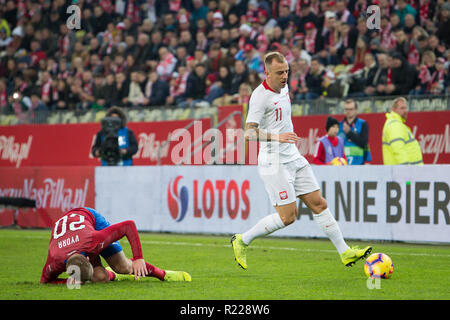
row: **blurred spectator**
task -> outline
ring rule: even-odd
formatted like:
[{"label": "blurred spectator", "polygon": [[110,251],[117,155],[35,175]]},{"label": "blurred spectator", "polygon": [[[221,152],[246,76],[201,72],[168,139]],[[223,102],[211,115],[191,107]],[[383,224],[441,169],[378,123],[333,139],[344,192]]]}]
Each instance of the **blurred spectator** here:
[{"label": "blurred spectator", "polygon": [[311,61],[311,55],[305,50],[304,49],[304,35],[300,33],[301,34],[297,33],[295,37],[296,43],[294,47],[293,47],[291,51],[292,55],[294,61],[299,61],[302,59],[306,60],[307,64],[309,65]]},{"label": "blurred spectator", "polygon": [[397,8],[395,11],[395,12],[399,17],[400,21],[400,25],[403,26],[405,25],[405,16],[409,14],[416,18],[417,12],[411,5],[406,2],[406,0],[397,0]]},{"label": "blurred spectator", "polygon": [[185,94],[186,90],[187,80],[189,73],[187,66],[180,65],[177,69],[177,73],[171,78],[169,91],[169,95],[166,100],[166,104],[171,105],[178,105],[182,103],[186,99]]},{"label": "blurred spectator", "polygon": [[300,8],[300,13],[297,19],[297,31],[304,33],[306,32],[306,23],[311,22],[314,26],[319,24],[319,20],[317,16],[315,11],[311,9],[311,4],[310,0],[301,0],[296,2],[299,6]]},{"label": "blurred spectator", "polygon": [[210,91],[207,98],[208,101],[211,105],[217,99],[225,95],[229,95],[231,90],[231,80],[232,82],[231,74],[228,67],[224,65],[222,66],[221,66],[219,70],[217,79],[215,83],[211,86]]},{"label": "blurred spectator", "polygon": [[248,75],[248,71],[244,62],[240,60],[236,60],[234,66],[234,70],[232,79],[231,84],[230,94],[234,94],[238,93],[239,88],[241,84],[247,81]]},{"label": "blurred spectator", "polygon": [[143,90],[140,84],[137,71],[132,71],[130,77],[130,82],[128,94],[128,106],[133,107],[142,107],[145,103],[145,98]]},{"label": "blurred spectator", "polygon": [[140,33],[138,36],[136,55],[136,62],[138,65],[142,65],[146,64],[147,61],[151,60],[151,48],[150,39],[147,33]]},{"label": "blurred spectator", "polygon": [[162,48],[161,46],[158,52],[159,54],[159,62],[156,67],[156,70],[160,79],[164,81],[168,81],[170,78],[172,73],[173,73],[177,61],[176,57],[167,49],[168,48],[163,46]]},{"label": "blurred spectator", "polygon": [[0,78],[0,114],[6,113],[7,112],[8,102],[7,82],[5,78]]},{"label": "blurred spectator", "polygon": [[351,27],[348,23],[341,23],[338,29],[339,35],[339,42],[337,45],[337,52],[336,52],[338,59],[339,62],[341,62],[343,57],[346,50],[350,48],[351,49],[355,47],[357,39],[357,34],[356,29],[352,28]]},{"label": "blurred spectator", "polygon": [[353,64],[353,66],[350,70],[350,73],[354,73],[363,68],[364,66],[364,58],[366,54],[370,52],[366,37],[360,36],[357,40],[356,44],[356,48],[354,56],[355,56]]},{"label": "blurred spectator", "polygon": [[0,50],[4,50],[12,41],[12,39],[11,37],[7,35],[7,31],[6,28],[2,27],[0,29]]},{"label": "blurred spectator", "polygon": [[398,27],[393,30],[396,42],[396,44],[393,50],[398,53],[402,55],[402,56],[405,60],[408,59],[409,47],[410,49],[409,41],[403,29],[399,27]]},{"label": "blurred spectator", "polygon": [[371,96],[376,93],[375,75],[376,77],[377,69],[376,62],[374,56],[370,53],[366,53],[364,57],[364,67],[355,73],[352,78],[352,82],[350,88],[350,97],[360,97]]},{"label": "blurred spectator", "polygon": [[43,102],[47,105],[51,104],[52,94],[52,83],[53,81],[49,72],[48,71],[44,71],[41,78],[39,82],[41,90],[40,91],[40,96]]},{"label": "blurred spectator", "polygon": [[263,73],[259,73],[255,70],[250,70],[248,77],[246,82],[248,83],[252,91],[258,86],[262,83],[263,80],[261,74]]},{"label": "blurred spectator", "polygon": [[319,54],[321,58],[324,65],[328,65],[330,64],[334,65],[338,64],[338,56],[337,52],[340,45],[339,40],[340,42],[340,35],[339,31],[340,23],[336,19],[336,14],[332,11],[326,11],[325,16],[324,25],[321,34],[324,40],[324,45],[322,49]]},{"label": "blurred spectator", "polygon": [[170,92],[170,88],[168,83],[160,78],[159,74],[155,71],[151,71],[149,74],[148,80],[145,86],[145,98],[143,104],[147,106],[162,106],[166,104],[166,100],[169,96]]},{"label": "blurred spectator", "polygon": [[148,53],[147,54],[146,53],[147,59],[156,61],[160,58],[158,53],[159,49],[163,44],[163,37],[161,31],[157,30],[153,30],[150,36],[151,40],[150,39],[151,46]]},{"label": "blurred spectator", "polygon": [[185,95],[186,99],[181,106],[185,108],[188,107],[194,107],[198,103],[206,101],[206,69],[204,65],[200,63],[195,66],[195,67],[192,73],[190,73],[187,79]]},{"label": "blurred spectator", "polygon": [[218,73],[220,68],[227,65],[226,60],[222,51],[219,44],[212,44],[210,48],[208,56],[206,61],[206,66],[209,73]]},{"label": "blurred spectator", "polygon": [[437,57],[441,57],[444,55],[445,51],[445,46],[443,46],[440,42],[439,38],[434,34],[433,34],[429,36],[428,41],[428,49],[432,50],[436,56]]},{"label": "blurred spectator", "polygon": [[80,108],[81,98],[81,79],[76,77],[72,83],[70,83],[70,90],[69,90],[67,102],[69,109],[73,110],[78,109]]},{"label": "blurred spectator", "polygon": [[206,19],[206,18],[208,11],[209,11],[207,6],[205,5],[203,0],[192,0],[193,8],[191,16],[191,19],[194,25],[196,24],[199,19]]},{"label": "blurred spectator", "polygon": [[344,104],[344,109],[345,117],[339,124],[339,130],[338,134],[344,141],[344,152],[349,165],[360,165],[365,164],[371,161],[371,155],[368,142],[369,136],[369,124],[364,120],[358,117],[358,105],[356,101],[351,99],[347,99]]},{"label": "blurred spectator", "polygon": [[236,60],[240,60],[244,62],[246,66],[247,70],[252,71],[252,70],[262,74],[264,71],[264,63],[261,57],[261,54],[254,48],[252,44],[248,43],[235,55]]},{"label": "blurred spectator", "polygon": [[277,19],[277,25],[282,29],[284,29],[291,28],[294,23],[294,16],[291,12],[290,10],[289,3],[287,2],[281,2],[281,7],[279,11],[279,15]]},{"label": "blurred spectator", "polygon": [[445,83],[446,77],[444,65],[445,65],[445,59],[442,57],[438,57],[435,64],[435,69],[436,69],[431,75],[430,83],[431,81],[430,93],[435,95],[439,94],[443,94],[445,91]]},{"label": "blurred spectator", "polygon": [[450,46],[450,2],[447,1],[441,5],[441,10],[438,23],[438,27],[437,34],[438,38],[442,40],[442,42],[446,47]]},{"label": "blurred spectator", "polygon": [[117,94],[116,92],[116,88],[115,77],[114,73],[108,73],[105,78],[105,86],[104,88],[106,99],[105,98],[106,108],[110,108],[112,105],[113,97]]},{"label": "blurred spectator", "polygon": [[391,53],[389,61],[389,66],[387,74],[387,81],[386,85],[384,89],[384,94],[389,95],[395,95],[408,94],[415,86],[417,77],[415,68],[410,65],[409,64],[400,53]]},{"label": "blurred spectator", "polygon": [[194,55],[195,47],[196,47],[195,42],[192,38],[192,36],[191,32],[185,30],[181,32],[180,35],[179,45],[182,46],[186,47],[186,48],[188,55],[192,56]]},{"label": "blurred spectator", "polygon": [[306,81],[306,77],[308,73],[309,67],[307,62],[305,59],[300,59],[298,62],[294,62],[291,66],[291,70],[289,82],[289,87],[291,95],[291,99],[294,99],[298,101],[306,99],[306,94],[308,91],[308,89]]},{"label": "blurred spectator", "polygon": [[323,82],[326,74],[326,72],[323,66],[317,57],[312,58],[310,67],[306,76],[306,80],[307,92],[298,97],[307,100],[307,101],[312,100],[319,98],[323,94],[324,90]]},{"label": "blurred spectator", "polygon": [[242,83],[239,87],[238,92],[234,94],[231,95],[227,95],[215,100],[214,103],[215,106],[233,104],[248,104],[252,91],[248,83]]},{"label": "blurred spectator", "polygon": [[30,98],[30,102],[29,109],[32,113],[32,117],[35,122],[40,123],[45,123],[47,119],[49,109],[47,105],[41,100],[39,91],[33,91]]},{"label": "blurred spectator", "polygon": [[309,54],[313,55],[321,51],[323,47],[323,39],[318,31],[318,30],[313,22],[307,22],[304,27],[305,29],[305,49]]},{"label": "blurred spectator", "polygon": [[353,26],[356,25],[356,21],[355,17],[351,14],[350,10],[348,10],[347,6],[347,2],[344,0],[337,0],[336,3],[336,18],[343,23]]},{"label": "blurred spectator", "polygon": [[69,94],[70,92],[66,82],[63,78],[53,82],[52,95],[52,100],[53,104],[50,106],[52,110],[68,110],[70,109],[69,102]]},{"label": "blurred spectator", "polygon": [[429,93],[431,88],[432,82],[431,74],[435,73],[435,65],[436,57],[434,53],[430,50],[423,52],[420,66],[419,67],[419,80],[417,84],[414,89],[409,93],[412,95],[418,95],[425,94]]},{"label": "blurred spectator", "polygon": [[126,76],[123,72],[120,72],[115,74],[115,84],[116,90],[114,91],[115,93],[111,100],[111,105],[114,106],[124,106],[128,104],[129,82]]},{"label": "blurred spectator", "polygon": [[94,82],[92,88],[92,92],[93,100],[94,100],[91,106],[92,109],[97,110],[105,109],[106,105],[106,100],[107,98],[106,93],[105,80],[103,75],[99,73],[98,73],[94,75]]},{"label": "blurred spectator", "polygon": [[410,39],[414,28],[416,25],[415,19],[414,15],[410,14],[406,14],[405,17],[405,24],[403,29],[406,35],[407,35]]},{"label": "blurred spectator", "polygon": [[344,151],[344,139],[337,135],[339,131],[339,122],[334,118],[328,117],[326,121],[326,125],[325,127],[327,134],[319,139],[314,156],[313,163],[317,165],[332,165],[347,164],[347,160]]},{"label": "blurred spectator", "polygon": [[264,9],[260,8],[257,15],[259,25],[259,29],[258,30],[259,34],[268,34],[272,32],[273,28],[277,25],[277,21],[271,17],[269,15],[268,11]]},{"label": "blurred spectator", "polygon": [[381,53],[377,55],[377,68],[372,82],[375,87],[375,95],[383,95],[384,90],[385,86],[387,83],[387,78],[389,65],[388,62],[388,55],[384,53]]}]

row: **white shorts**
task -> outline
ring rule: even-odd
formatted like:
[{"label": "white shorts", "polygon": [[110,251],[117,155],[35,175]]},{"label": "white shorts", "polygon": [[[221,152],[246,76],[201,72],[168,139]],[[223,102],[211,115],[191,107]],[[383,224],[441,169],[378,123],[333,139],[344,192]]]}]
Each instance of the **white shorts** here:
[{"label": "white shorts", "polygon": [[287,163],[267,165],[259,165],[258,168],[259,173],[264,183],[273,206],[280,206],[295,202],[297,197],[304,194],[307,194],[320,189],[310,164],[305,164],[299,159]]}]

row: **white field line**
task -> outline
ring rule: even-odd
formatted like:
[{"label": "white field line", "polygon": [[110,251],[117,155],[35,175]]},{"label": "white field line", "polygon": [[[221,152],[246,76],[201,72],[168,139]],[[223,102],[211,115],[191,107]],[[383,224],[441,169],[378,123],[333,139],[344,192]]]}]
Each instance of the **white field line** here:
[{"label": "white field line", "polygon": [[[143,240],[140,240],[142,244],[157,245],[183,246],[200,247],[210,247],[221,248],[232,248],[227,239],[227,244],[210,244],[195,242],[169,241]],[[262,246],[253,245],[249,248],[254,249],[276,250],[287,251],[310,252],[317,252],[336,253],[336,250],[318,249],[299,248],[291,247]],[[443,257],[450,258],[450,254],[443,254],[421,253],[402,252],[396,251],[395,255],[413,256],[436,257]],[[9,238],[19,238],[24,240],[29,239],[44,239],[49,240],[49,235],[33,235],[21,236],[17,234],[11,234],[6,236]],[[2,237],[0,237],[0,248],[2,241]]]},{"label": "white field line", "polygon": [[[187,246],[206,247],[231,248],[231,244],[210,244],[189,242],[167,241],[149,241],[140,241],[144,244],[169,245]],[[250,248],[253,249],[278,250],[288,251],[309,252],[319,252],[336,253],[336,250],[316,249],[285,247],[263,246],[252,245]],[[395,252],[395,255],[415,256],[436,257],[445,257],[450,258],[450,254],[441,254],[419,253]]]}]

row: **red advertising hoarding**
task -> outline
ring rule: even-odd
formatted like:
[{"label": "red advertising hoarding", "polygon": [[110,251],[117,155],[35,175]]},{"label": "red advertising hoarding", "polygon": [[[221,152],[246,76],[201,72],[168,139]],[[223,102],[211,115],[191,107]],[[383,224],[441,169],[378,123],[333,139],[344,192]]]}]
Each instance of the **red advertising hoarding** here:
[{"label": "red advertising hoarding", "polygon": [[[433,112],[409,112],[406,123],[411,129],[421,147],[425,164],[450,164],[450,111],[435,111]],[[297,145],[301,153],[306,157],[308,161],[312,161],[318,139],[326,134],[325,129],[325,125],[328,115],[319,115],[315,116],[306,116],[292,117],[295,132],[301,138]],[[369,141],[372,157],[372,164],[382,164],[382,131],[386,118],[384,113],[365,113],[358,116],[369,123]],[[345,117],[342,114],[333,116],[340,121]]]},{"label": "red advertising hoarding", "polygon": [[[96,166],[100,164],[99,160],[92,157],[90,151],[96,135],[100,128],[98,123],[82,124],[34,125],[0,126],[0,167],[59,166]],[[211,119],[204,119],[196,125],[190,120],[155,122],[139,122],[129,123],[128,127],[134,131],[139,145],[139,150],[133,159],[135,165],[158,165],[158,151],[160,155],[160,164],[167,165],[182,163],[189,163],[189,161],[174,161],[172,154],[173,148],[180,144],[183,140],[176,130],[185,128],[189,132],[191,152],[197,150],[198,160],[192,153],[190,164],[203,164],[209,160],[204,157],[206,135],[202,135],[211,128]],[[436,111],[432,112],[410,112],[406,123],[412,130],[422,149],[425,164],[450,163],[450,111]],[[300,151],[308,160],[312,160],[318,139],[325,134],[325,123],[328,115],[292,117],[295,131],[301,139],[297,144]],[[382,164],[381,138],[385,117],[384,113],[360,114],[360,117],[368,122],[370,129],[369,142],[372,155],[372,164]],[[218,129],[222,134],[224,140],[227,136],[227,129],[240,129],[243,109],[239,107],[227,107],[220,109],[218,121],[226,119]],[[236,150],[229,146],[223,141],[228,153],[235,153],[234,159],[238,159]],[[344,115],[336,115],[337,120],[342,120]],[[247,156],[246,163],[250,163]]]},{"label": "red advertising hoarding", "polygon": [[[14,167],[18,168],[32,166],[95,166],[100,165],[100,160],[91,156],[91,149],[97,133],[100,129],[100,123],[86,123],[87,124],[28,125],[0,126],[0,167]],[[161,160],[160,164],[173,164],[170,155],[171,148],[179,141],[177,139],[165,144],[172,136],[173,132],[177,129],[188,127],[187,131],[194,137],[194,126],[189,126],[193,120],[180,120],[178,121],[150,122],[137,122],[129,123],[128,127],[135,133],[138,143],[139,149],[133,160],[135,165],[154,165],[158,163],[158,152],[160,152]],[[210,128],[211,124],[209,119],[200,120],[202,131]]]},{"label": "red advertising hoarding", "polygon": [[0,209],[0,226],[6,226],[16,224],[22,227],[51,227],[60,216],[71,208],[83,206],[95,207],[95,171],[94,167],[86,166],[81,167],[34,167],[12,168],[0,168],[0,197],[23,198],[32,199],[36,201],[36,208],[31,209],[21,208],[8,208]]}]

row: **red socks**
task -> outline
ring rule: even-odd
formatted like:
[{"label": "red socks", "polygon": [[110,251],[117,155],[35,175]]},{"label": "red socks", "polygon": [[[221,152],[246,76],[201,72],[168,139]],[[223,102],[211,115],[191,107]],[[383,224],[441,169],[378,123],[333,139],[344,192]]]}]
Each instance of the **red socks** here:
[{"label": "red socks", "polygon": [[158,278],[159,280],[164,281],[165,271],[146,262],[145,262],[147,270],[148,270],[148,274],[147,276]]},{"label": "red socks", "polygon": [[[164,282],[165,272],[164,270],[152,265],[145,261],[146,267],[148,272],[147,277],[154,277]],[[132,262],[134,259],[135,258],[131,258]]]},{"label": "red socks", "polygon": [[108,280],[110,281],[114,281],[116,277],[116,274],[113,272],[106,269],[105,269],[108,275]]}]

